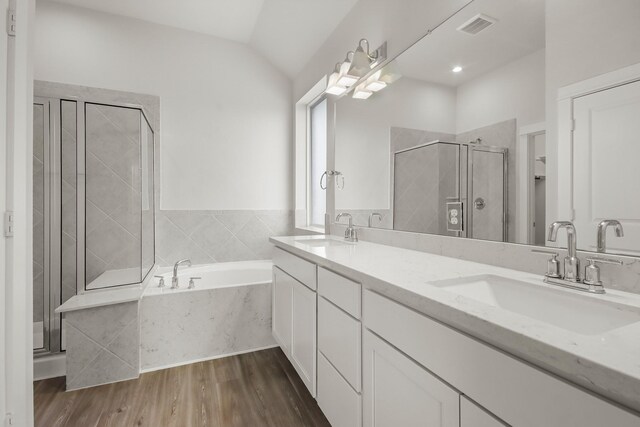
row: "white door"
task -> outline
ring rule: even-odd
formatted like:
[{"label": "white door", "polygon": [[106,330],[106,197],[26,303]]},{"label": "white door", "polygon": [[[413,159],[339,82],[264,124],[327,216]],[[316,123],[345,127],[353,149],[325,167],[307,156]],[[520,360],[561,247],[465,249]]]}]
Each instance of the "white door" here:
[{"label": "white door", "polygon": [[365,331],[363,343],[363,426],[368,427],[394,427],[398,426],[409,427],[417,426],[442,427],[459,427],[459,394],[408,357],[369,331]]},{"label": "white door", "polygon": [[578,237],[578,245],[579,249],[596,250],[596,226],[603,219],[617,219],[624,225],[624,238],[616,238],[612,229],[608,231],[607,252],[640,255],[640,198],[637,193],[640,186],[640,168],[637,163],[640,158],[640,81],[638,81],[573,99],[573,107],[575,126],[573,137],[573,206]]},{"label": "white door", "polygon": [[272,334],[286,355],[290,356],[292,336],[292,297],[293,283],[295,280],[276,267],[273,267],[272,298]]},{"label": "white door", "polygon": [[500,421],[494,416],[479,406],[474,403],[465,396],[460,396],[460,427],[504,427],[507,425]]},{"label": "white door", "polygon": [[314,398],[316,391],[315,383],[316,377],[316,293],[299,282],[294,280],[292,286],[293,290],[292,315],[292,333],[291,360],[298,373]]}]

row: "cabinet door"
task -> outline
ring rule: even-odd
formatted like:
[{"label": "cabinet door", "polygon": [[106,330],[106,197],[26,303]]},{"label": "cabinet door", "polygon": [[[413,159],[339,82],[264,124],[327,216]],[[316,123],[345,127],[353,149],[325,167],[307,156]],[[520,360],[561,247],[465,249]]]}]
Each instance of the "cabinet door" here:
[{"label": "cabinet door", "polygon": [[363,343],[363,422],[364,427],[426,426],[435,427],[459,427],[459,394],[401,352],[370,332],[366,330]]},{"label": "cabinet door", "polygon": [[292,333],[292,315],[293,285],[294,279],[275,266],[273,269],[272,294],[272,334],[282,349],[285,354],[289,357],[291,353]]},{"label": "cabinet door", "polygon": [[292,333],[291,360],[298,373],[313,396],[315,397],[316,361],[316,293],[294,279],[292,297],[293,297],[292,308]]},{"label": "cabinet door", "polygon": [[460,427],[503,427],[508,426],[474,403],[464,396],[460,396]]}]

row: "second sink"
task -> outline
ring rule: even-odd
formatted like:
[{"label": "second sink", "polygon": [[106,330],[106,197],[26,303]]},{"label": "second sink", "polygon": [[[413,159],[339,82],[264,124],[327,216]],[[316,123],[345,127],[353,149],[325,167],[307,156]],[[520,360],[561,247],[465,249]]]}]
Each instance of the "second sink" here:
[{"label": "second sink", "polygon": [[529,283],[497,275],[489,274],[430,282],[429,284],[491,306],[497,307],[571,331],[584,335],[598,335],[640,321],[640,312],[632,307],[569,291],[552,289],[546,286]]}]

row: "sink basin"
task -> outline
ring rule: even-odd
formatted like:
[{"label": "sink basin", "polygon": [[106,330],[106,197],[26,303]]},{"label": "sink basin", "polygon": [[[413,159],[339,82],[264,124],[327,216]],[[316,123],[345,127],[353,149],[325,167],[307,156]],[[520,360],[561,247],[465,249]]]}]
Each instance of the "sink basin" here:
[{"label": "sink basin", "polygon": [[307,239],[297,239],[296,242],[299,243],[314,247],[340,246],[348,245],[352,245],[355,243],[326,238],[317,238],[313,239],[309,238]]},{"label": "sink basin", "polygon": [[606,300],[602,300],[575,292],[554,289],[497,275],[480,275],[430,282],[429,284],[474,300],[559,327],[583,335],[600,335],[612,330],[640,321],[640,310]]}]

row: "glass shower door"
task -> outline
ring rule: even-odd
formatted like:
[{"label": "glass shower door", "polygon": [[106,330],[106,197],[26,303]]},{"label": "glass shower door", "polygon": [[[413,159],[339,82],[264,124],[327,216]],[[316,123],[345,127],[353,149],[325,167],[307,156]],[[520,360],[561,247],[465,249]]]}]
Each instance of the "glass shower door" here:
[{"label": "glass shower door", "polygon": [[448,235],[446,208],[448,201],[460,199],[460,145],[443,142],[434,142],[399,151],[394,154],[393,218],[395,230],[434,234]]},{"label": "glass shower door", "polygon": [[48,245],[46,219],[48,212],[46,200],[47,178],[45,167],[49,141],[49,106],[46,100],[36,100],[33,105],[33,220],[32,224],[33,230],[33,350],[46,350],[48,346],[47,332],[48,304],[48,287],[46,283],[47,275],[46,254]]},{"label": "glass shower door", "polygon": [[85,169],[86,179],[85,202],[85,284],[87,290],[139,283],[142,278],[141,272],[142,260],[141,240],[142,236],[141,133],[141,113],[140,109],[91,103],[87,102],[85,106]]},{"label": "glass shower door", "polygon": [[506,237],[505,210],[506,206],[505,171],[506,153],[504,149],[497,149],[474,147],[470,152],[470,159],[469,220],[471,238],[496,241],[505,241]]}]

